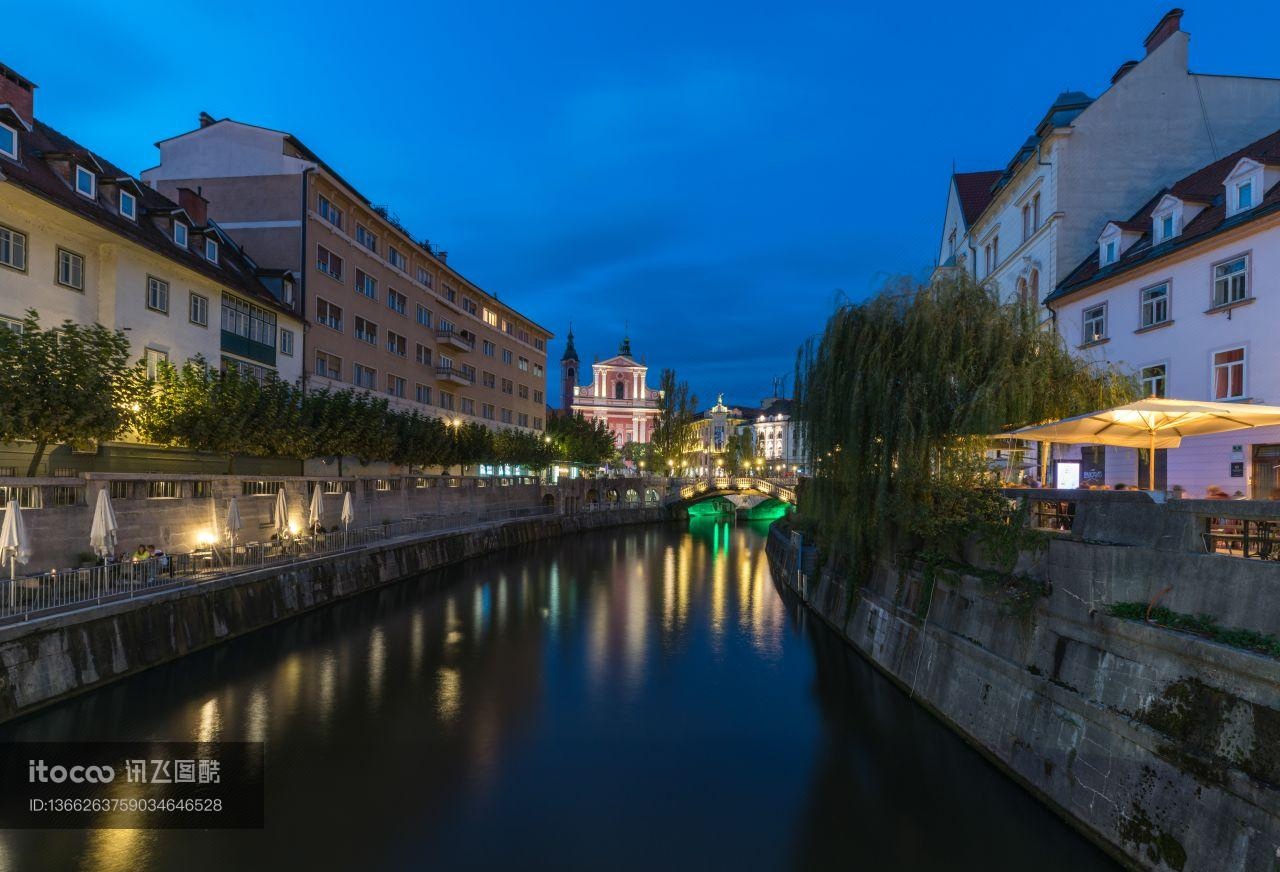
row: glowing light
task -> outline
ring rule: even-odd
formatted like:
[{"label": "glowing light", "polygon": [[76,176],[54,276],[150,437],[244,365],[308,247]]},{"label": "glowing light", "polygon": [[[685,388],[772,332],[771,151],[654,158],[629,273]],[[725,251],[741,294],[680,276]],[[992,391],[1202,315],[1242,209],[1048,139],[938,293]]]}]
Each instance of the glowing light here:
[{"label": "glowing light", "polygon": [[297,536],[299,532],[299,527],[296,521],[290,521],[288,525],[288,531],[291,536]]},{"label": "glowing light", "polygon": [[195,535],[196,542],[199,546],[206,547],[211,545],[214,543],[215,539],[214,535],[208,530],[202,530]]}]

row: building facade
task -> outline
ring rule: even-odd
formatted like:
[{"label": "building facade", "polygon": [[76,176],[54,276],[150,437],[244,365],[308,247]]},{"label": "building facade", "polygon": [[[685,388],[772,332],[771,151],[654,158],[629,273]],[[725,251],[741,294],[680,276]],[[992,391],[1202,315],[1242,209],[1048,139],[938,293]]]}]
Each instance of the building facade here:
[{"label": "building facade", "polygon": [[739,430],[750,435],[754,456],[763,461],[763,470],[770,474],[789,474],[806,471],[805,447],[800,426],[792,417],[793,400],[773,396],[763,399],[759,409],[746,416]]},{"label": "building facade", "polygon": [[567,388],[572,398],[568,410],[589,419],[605,421],[612,432],[619,448],[629,442],[648,444],[659,415],[658,403],[661,393],[647,386],[647,365],[633,357],[629,338],[624,338],[615,356],[592,364],[592,379],[589,385],[578,385],[574,380],[580,370],[571,335],[562,365],[562,391]]},{"label": "building facade", "polygon": [[[1102,225],[1093,250],[1046,300],[1060,333],[1079,354],[1133,372],[1148,395],[1245,403],[1280,404],[1280,346],[1271,335],[1280,319],[1280,132],[1275,132],[1165,187],[1148,192],[1146,204],[1131,214],[1118,216]],[[1189,496],[1204,496],[1210,486],[1260,499],[1280,496],[1280,428],[1267,427],[1189,438],[1177,449],[1156,451],[1157,488],[1181,487]],[[1056,453],[1059,461],[1080,462],[1082,479],[1095,484],[1146,484],[1145,451],[1098,446],[1064,446]]]},{"label": "building facade", "polygon": [[1005,299],[1021,296],[1038,300],[1057,285],[1090,250],[1102,223],[1116,215],[1133,214],[1156,189],[1270,132],[1280,114],[1280,79],[1190,73],[1188,66],[1189,35],[1181,29],[1181,9],[1168,13],[1145,40],[1143,60],[1123,62],[1097,99],[1078,91],[1063,92],[1052,104],[1003,170],[952,175],[935,277],[957,269],[994,286]]},{"label": "building facade", "polygon": [[546,345],[551,333],[466,279],[448,263],[447,253],[411,236],[387,208],[373,204],[292,134],[201,114],[199,128],[158,143],[160,164],[143,172],[144,181],[163,193],[185,188],[201,191],[210,201],[210,215],[258,260],[296,278],[299,289],[296,306],[306,323],[302,372],[308,388],[358,388],[383,395],[397,408],[488,425],[539,431],[545,429]]},{"label": "building facade", "polygon": [[41,122],[34,113],[34,84],[0,65],[0,326],[17,329],[27,309],[35,309],[45,328],[68,320],[84,324],[96,323],[126,332],[134,356],[153,366],[163,360],[178,366],[198,358],[210,365],[237,368],[261,378],[270,373],[292,383],[302,378],[303,326],[290,304],[293,288],[285,278],[260,268],[208,214],[208,202],[193,189],[175,189],[173,200],[149,188],[97,154]]}]

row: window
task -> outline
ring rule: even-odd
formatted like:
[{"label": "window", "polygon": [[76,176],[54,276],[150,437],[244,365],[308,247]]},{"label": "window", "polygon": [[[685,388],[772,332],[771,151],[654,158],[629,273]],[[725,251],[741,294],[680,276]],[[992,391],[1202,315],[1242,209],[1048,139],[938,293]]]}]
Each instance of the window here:
[{"label": "window", "polygon": [[218,263],[218,242],[214,239],[210,237],[205,237],[205,259],[213,263]]},{"label": "window", "polygon": [[179,497],[179,482],[171,480],[161,480],[148,482],[148,499],[174,499]]},{"label": "window", "polygon": [[527,413],[519,413],[517,421],[519,427],[528,427],[529,423],[529,417]]},{"label": "window", "polygon": [[398,356],[403,357],[407,356],[407,342],[406,337],[389,330],[387,333],[386,347],[388,351]]},{"label": "window", "polygon": [[520,371],[527,372],[529,369],[529,360],[522,356],[518,358],[518,363],[517,367]]},{"label": "window", "polygon": [[1245,255],[1214,266],[1213,306],[1224,306],[1243,301],[1249,297],[1249,256]]},{"label": "window", "polygon": [[282,481],[244,480],[241,485],[242,489],[242,496],[258,496],[275,497],[284,484]]},{"label": "window", "polygon": [[153,380],[157,377],[160,365],[168,361],[168,354],[164,351],[148,348],[144,350],[144,359],[147,378]]},{"label": "window", "polygon": [[1087,343],[1100,341],[1106,338],[1106,305],[1103,304],[1085,309],[1083,315],[1083,342]]},{"label": "window", "polygon": [[432,401],[431,392],[431,387],[417,382],[415,389],[415,398],[416,402],[429,405]]},{"label": "window", "polygon": [[1245,210],[1253,207],[1253,185],[1252,181],[1247,181],[1236,185],[1237,197],[1237,210]]},{"label": "window", "polygon": [[401,315],[406,315],[407,299],[405,295],[396,291],[392,288],[388,288],[387,293],[387,305],[389,309],[396,312]]},{"label": "window", "polygon": [[208,298],[202,295],[192,292],[189,299],[189,319],[191,323],[206,327],[208,326],[208,318],[209,302]]},{"label": "window", "polygon": [[1041,222],[1040,199],[1040,193],[1038,192],[1032,197],[1032,227],[1033,233],[1039,229]]},{"label": "window", "polygon": [[1022,238],[1024,242],[1033,234],[1034,230],[1032,223],[1032,214],[1031,203],[1024,204],[1021,211],[1022,217]]},{"label": "window", "polygon": [[376,387],[377,379],[377,374],[376,370],[357,363],[354,366],[354,372],[353,376],[354,384],[358,387],[372,389]]},{"label": "window", "polygon": [[417,270],[417,278],[419,282],[428,288],[433,287],[433,278],[431,273],[426,269],[420,266]]},{"label": "window", "polygon": [[224,293],[221,305],[221,328],[224,332],[239,336],[259,345],[266,346],[274,352],[277,346],[277,318],[275,313],[230,295]]},{"label": "window", "polygon": [[393,246],[388,246],[388,258],[392,266],[402,271],[406,271],[407,263],[405,256]]},{"label": "window", "polygon": [[498,321],[498,316],[494,311],[486,307],[483,310],[483,319],[485,323],[496,328]]},{"label": "window", "polygon": [[86,197],[93,198],[96,196],[96,177],[91,171],[84,167],[77,165],[75,171],[75,188],[77,192]]},{"label": "window", "polygon": [[495,407],[491,404],[482,404],[481,409],[481,417],[487,420],[493,420],[495,416]]},{"label": "window", "polygon": [[370,231],[362,225],[357,224],[356,235],[356,241],[361,245],[365,247],[372,252],[377,252],[377,237]]},{"label": "window", "polygon": [[26,270],[27,239],[26,235],[8,227],[0,226],[0,264],[19,270]]},{"label": "window", "polygon": [[524,384],[519,384],[517,394],[521,399],[529,400],[529,387]]},{"label": "window", "polygon": [[119,193],[119,210],[120,214],[132,220],[136,220],[137,214],[137,201],[134,195],[126,191],[121,190]]},{"label": "window", "polygon": [[539,431],[544,429],[543,424],[542,418],[534,416],[532,420],[532,425],[534,429]]},{"label": "window", "polygon": [[445,391],[439,391],[439,407],[443,409],[451,411],[455,409],[455,397],[452,393]]},{"label": "window", "polygon": [[84,291],[84,261],[82,256],[66,250],[58,248],[58,269],[57,280],[59,284],[80,291]]},{"label": "window", "polygon": [[372,299],[377,299],[377,283],[375,279],[358,268],[355,273],[355,287],[356,291]]},{"label": "window", "polygon": [[475,408],[474,399],[463,397],[460,400],[459,410],[464,414],[471,415],[475,415]]},{"label": "window", "polygon": [[146,307],[151,310],[166,314],[169,312],[169,283],[149,275],[147,282],[147,290]]},{"label": "window", "polygon": [[1114,240],[1109,240],[1104,245],[1103,264],[1108,265],[1115,262],[1116,258],[1116,251],[1117,245]]},{"label": "window", "polygon": [[446,284],[444,288],[444,295],[448,301],[456,303],[457,294],[454,288]]},{"label": "window", "polygon": [[437,326],[438,331],[446,333],[453,333],[455,329],[455,325],[451,321],[444,319],[438,319]]},{"label": "window", "polygon": [[426,327],[431,327],[431,311],[421,304],[416,304],[416,322],[420,325]]},{"label": "window", "polygon": [[482,373],[482,385],[487,388],[493,389],[496,385],[496,378],[494,373],[488,372],[487,371]]},{"label": "window", "polygon": [[377,334],[378,328],[376,324],[358,316],[355,319],[355,338],[371,345],[377,345]]},{"label": "window", "polygon": [[452,370],[454,366],[454,362],[452,358],[441,353],[437,358],[437,367],[443,369],[448,370]]},{"label": "window", "polygon": [[341,282],[343,274],[343,259],[323,246],[317,245],[317,270]]},{"label": "window", "polygon": [[542,377],[544,373],[544,370],[542,365],[538,363],[533,363],[532,369],[534,377]]},{"label": "window", "polygon": [[504,348],[502,351],[502,361],[504,364],[511,365],[513,361],[513,354],[511,350]]},{"label": "window", "polygon": [[188,246],[188,228],[186,224],[176,220],[173,225],[173,241],[179,246],[185,248]]},{"label": "window", "polygon": [[295,337],[293,331],[285,329],[281,329],[279,339],[279,349],[281,354],[287,356],[294,356],[294,343]]},{"label": "window", "polygon": [[512,380],[503,378],[501,382],[501,392],[509,395],[513,393],[514,388],[514,384]]},{"label": "window", "polygon": [[494,343],[488,340],[482,340],[482,352],[484,356],[493,357],[495,354],[496,347]]},{"label": "window", "polygon": [[544,401],[544,394],[542,390],[533,390],[533,399],[535,403],[542,404]]},{"label": "window", "polygon": [[1140,379],[1144,396],[1151,397],[1164,397],[1166,394],[1167,364],[1157,364],[1141,368]]},{"label": "window", "polygon": [[615,385],[614,396],[615,394],[615,399],[625,399],[625,385],[623,381],[619,380]]},{"label": "window", "polygon": [[505,424],[512,424],[512,411],[506,407],[501,410],[501,422]]},{"label": "window", "polygon": [[343,330],[343,309],[321,298],[317,298],[317,313],[316,318],[317,322],[340,332]]},{"label": "window", "polygon": [[1159,223],[1158,241],[1162,242],[1172,238],[1175,235],[1174,230],[1175,222],[1174,215],[1172,213],[1160,216]]},{"label": "window", "polygon": [[319,195],[319,213],[322,218],[327,221],[335,227],[341,229],[343,224],[343,215],[342,211],[323,195]]},{"label": "window", "polygon": [[406,379],[392,374],[387,374],[387,380],[386,393],[390,396],[398,398],[404,398],[406,394]]},{"label": "window", "polygon": [[1239,399],[1245,397],[1245,349],[1241,347],[1213,353],[1213,372],[1214,400]]},{"label": "window", "polygon": [[326,352],[317,350],[315,357],[315,375],[341,381],[341,374],[342,362],[340,358]]},{"label": "window", "polygon": [[1169,283],[1163,283],[1141,291],[1141,319],[1142,327],[1150,327],[1165,323],[1169,320]]},{"label": "window", "polygon": [[17,133],[15,129],[5,124],[0,124],[0,153],[12,159],[17,159],[17,150],[18,140]]},{"label": "window", "polygon": [[533,343],[535,348],[540,351],[545,350],[545,341],[541,338],[535,338]]},{"label": "window", "polygon": [[462,303],[463,310],[469,314],[476,315],[478,310],[477,305],[474,301],[467,297],[464,297]]}]

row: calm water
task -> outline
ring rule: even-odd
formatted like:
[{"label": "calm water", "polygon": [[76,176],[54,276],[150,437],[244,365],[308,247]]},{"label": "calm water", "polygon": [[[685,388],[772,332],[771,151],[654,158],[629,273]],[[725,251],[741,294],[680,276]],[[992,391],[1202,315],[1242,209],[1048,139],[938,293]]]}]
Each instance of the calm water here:
[{"label": "calm water", "polygon": [[669,525],[604,532],[507,552],[358,598],[141,675],[0,730],[0,739],[261,739],[267,741],[267,828],[262,831],[0,831],[0,868],[114,870],[565,868],[590,869],[1034,869],[1041,872],[1111,868],[1105,857],[982,760],[780,594],[763,557],[764,526],[700,519],[687,528]]}]

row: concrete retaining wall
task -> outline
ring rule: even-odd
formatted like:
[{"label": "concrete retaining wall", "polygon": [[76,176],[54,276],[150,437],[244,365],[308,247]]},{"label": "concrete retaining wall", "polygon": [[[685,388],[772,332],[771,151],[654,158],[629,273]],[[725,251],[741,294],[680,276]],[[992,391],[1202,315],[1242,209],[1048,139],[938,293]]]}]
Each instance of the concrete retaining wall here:
[{"label": "concrete retaining wall", "polygon": [[78,693],[321,606],[455,562],[506,547],[602,527],[667,520],[672,514],[664,508],[632,508],[504,522],[459,533],[432,535],[233,577],[75,613],[61,614],[27,624],[0,628],[0,722]]},{"label": "concrete retaining wall", "polygon": [[[1277,565],[1231,558],[1157,552],[1149,546],[1129,548],[1056,538],[1033,566],[1048,583],[1048,595],[1037,599],[1029,614],[1013,612],[1005,595],[986,581],[966,576],[928,586],[917,572],[882,568],[864,582],[814,570],[815,555],[775,529],[768,546],[773,575],[876,666],[1020,782],[1127,863],[1141,868],[1185,870],[1273,870],[1280,850],[1280,661],[1157,627],[1108,617],[1100,607],[1111,598],[1140,599],[1152,586],[1173,581],[1179,608],[1195,605],[1226,611],[1244,623],[1244,608],[1255,608],[1252,624],[1274,626]],[[1190,566],[1214,567],[1199,584]],[[1244,579],[1241,592],[1231,585],[1237,577]]]}]

